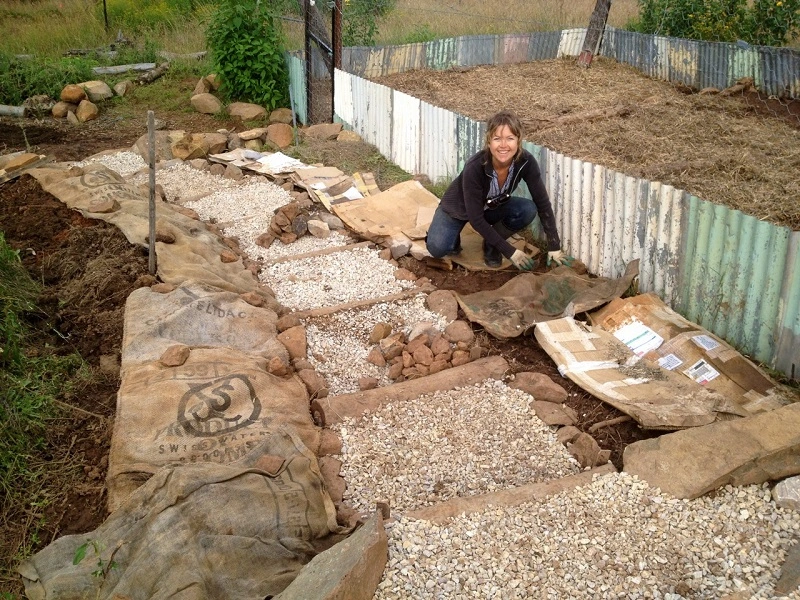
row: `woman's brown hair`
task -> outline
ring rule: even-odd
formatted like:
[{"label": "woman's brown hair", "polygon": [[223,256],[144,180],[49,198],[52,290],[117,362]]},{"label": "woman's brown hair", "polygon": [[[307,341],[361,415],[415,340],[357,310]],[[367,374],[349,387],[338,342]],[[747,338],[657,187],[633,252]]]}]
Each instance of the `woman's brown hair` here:
[{"label": "woman's brown hair", "polygon": [[491,139],[496,131],[503,126],[508,126],[513,135],[518,138],[518,147],[513,159],[515,161],[519,159],[522,153],[522,125],[520,120],[515,113],[508,111],[500,111],[488,119],[484,144],[484,150],[489,158],[489,146]]}]

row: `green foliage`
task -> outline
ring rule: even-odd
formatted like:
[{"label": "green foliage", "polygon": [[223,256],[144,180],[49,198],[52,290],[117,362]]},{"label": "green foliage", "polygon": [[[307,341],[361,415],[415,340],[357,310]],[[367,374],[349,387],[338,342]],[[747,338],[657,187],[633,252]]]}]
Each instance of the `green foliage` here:
[{"label": "green foliage", "polygon": [[61,58],[57,59],[37,57],[19,58],[7,53],[0,53],[0,104],[19,106],[28,97],[39,94],[46,94],[53,98],[58,98],[64,86],[79,81],[88,81],[96,78],[92,71],[92,62],[82,58]]},{"label": "green foliage", "polygon": [[433,32],[427,24],[421,24],[423,25],[418,25],[413,29],[402,37],[397,43],[402,44],[421,43],[435,40],[438,38],[437,34]]},{"label": "green foliage", "polygon": [[21,313],[35,311],[35,301],[39,292],[39,287],[30,277],[20,261],[18,252],[7,245],[5,241],[4,234],[0,231],[0,365],[7,363],[19,363],[21,357],[20,350],[24,332],[20,319]]},{"label": "green foliage", "polygon": [[[184,18],[190,16],[200,7],[211,2],[211,0],[107,0],[106,4],[109,26],[112,30],[122,29],[127,32],[140,32],[144,30],[177,24]],[[101,1],[96,5],[102,19],[103,5]]]},{"label": "green foliage", "polygon": [[284,57],[284,42],[269,2],[256,0],[220,0],[218,9],[212,19],[207,32],[208,44],[217,73],[221,78],[223,86],[222,91],[230,99],[256,103],[270,110],[288,104],[288,72]]},{"label": "green foliage", "polygon": [[756,0],[748,5],[748,0],[639,0],[640,15],[638,21],[629,24],[628,28],[642,32],[699,40],[733,42],[741,40],[758,45],[783,45],[800,33],[800,0]]},{"label": "green foliage", "polygon": [[98,541],[90,539],[78,547],[75,552],[73,558],[73,565],[78,565],[86,556],[88,548],[92,548],[97,559],[97,569],[92,572],[92,576],[105,578],[110,570],[118,567],[117,563],[111,559],[107,561],[101,557],[102,546]]},{"label": "green foliage", "polygon": [[373,46],[378,33],[378,20],[389,12],[394,6],[394,0],[344,0],[343,5],[342,32],[342,45],[347,46]]}]

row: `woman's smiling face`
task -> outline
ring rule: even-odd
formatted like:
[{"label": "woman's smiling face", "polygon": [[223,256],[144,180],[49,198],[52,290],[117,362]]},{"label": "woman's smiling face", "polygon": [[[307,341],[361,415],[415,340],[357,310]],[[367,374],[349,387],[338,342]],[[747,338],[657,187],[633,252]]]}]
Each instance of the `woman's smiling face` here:
[{"label": "woman's smiling face", "polygon": [[513,134],[510,128],[506,125],[502,125],[495,130],[491,136],[489,142],[489,150],[493,158],[493,165],[496,167],[506,167],[510,165],[514,158],[517,152],[519,143],[519,138]]}]

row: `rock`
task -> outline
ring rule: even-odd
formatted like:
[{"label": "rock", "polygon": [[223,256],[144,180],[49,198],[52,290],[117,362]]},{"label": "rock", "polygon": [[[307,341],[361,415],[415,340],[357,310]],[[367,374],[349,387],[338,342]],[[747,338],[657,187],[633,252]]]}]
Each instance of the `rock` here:
[{"label": "rock", "polygon": [[192,159],[187,161],[190,166],[198,170],[204,171],[208,170],[209,166],[209,162],[205,159],[201,158]]},{"label": "rock", "polygon": [[189,357],[191,350],[189,346],[182,344],[176,344],[167,348],[160,357],[161,364],[167,367],[175,367],[183,365]]},{"label": "rock", "polygon": [[71,111],[74,112],[77,110],[77,106],[78,105],[62,101],[58,101],[60,102],[55,103],[51,111],[54,118],[63,118],[67,116],[67,113]]},{"label": "rock", "polygon": [[403,350],[402,355],[401,353],[402,363],[405,370],[412,367],[416,364],[413,357],[407,350]]},{"label": "rock", "polygon": [[415,281],[417,277],[414,273],[404,268],[397,268],[394,272],[394,276],[396,280],[403,281]]},{"label": "rock", "polygon": [[221,83],[221,79],[216,73],[211,73],[204,77],[211,87],[212,90],[215,91],[219,90]]},{"label": "rock", "polygon": [[79,122],[84,123],[88,121],[96,119],[99,115],[99,108],[92,102],[88,100],[83,100],[79,104],[75,114]]},{"label": "rock", "polygon": [[456,343],[460,342],[471,343],[474,339],[474,334],[468,322],[457,320],[449,324],[444,331],[444,337],[451,342]]},{"label": "rock", "polygon": [[111,88],[104,81],[96,80],[81,83],[77,84],[86,91],[87,99],[94,103],[101,102],[113,98],[114,94]]},{"label": "rock", "polygon": [[206,77],[202,77],[197,83],[193,91],[193,95],[197,95],[209,93],[211,92],[211,85]]},{"label": "rock", "polygon": [[205,114],[216,114],[222,111],[223,106],[221,101],[213,95],[209,93],[204,93],[192,96],[190,101],[193,108],[198,112]]},{"label": "rock", "polygon": [[592,436],[585,433],[580,433],[574,440],[566,445],[567,449],[583,468],[599,466],[607,463],[611,452],[607,450],[602,450]]},{"label": "rock", "polygon": [[280,123],[289,125],[293,124],[293,114],[291,109],[287,108],[277,108],[270,113],[268,120],[270,124],[276,123]]},{"label": "rock", "polygon": [[266,116],[266,110],[262,107],[256,104],[240,102],[233,102],[228,107],[228,112],[231,117],[239,118],[244,121],[252,121],[262,119]]},{"label": "rock", "polygon": [[289,367],[283,361],[280,357],[276,356],[272,357],[268,363],[267,368],[268,372],[279,377],[283,377],[289,375]]},{"label": "rock", "polygon": [[474,346],[469,349],[470,360],[473,361],[480,359],[483,355],[483,348],[480,346]]},{"label": "rock", "polygon": [[70,110],[67,114],[67,121],[72,125],[79,125],[80,123],[75,113],[76,112],[74,112]]},{"label": "rock", "polygon": [[391,334],[392,330],[391,324],[384,322],[380,322],[375,325],[369,337],[369,344],[376,344]]},{"label": "rock", "polygon": [[343,130],[337,135],[336,140],[340,142],[362,142],[363,140],[361,136],[355,132],[351,130]]},{"label": "rock", "polygon": [[786,479],[778,483],[772,490],[772,496],[775,503],[780,507],[796,511],[800,511],[800,476],[795,476]]},{"label": "rock", "polygon": [[274,144],[280,149],[284,149],[292,145],[294,138],[293,130],[291,126],[281,123],[275,123],[268,126],[266,132],[266,140]]},{"label": "rock", "polygon": [[343,447],[342,442],[338,435],[330,429],[321,429],[320,436],[320,444],[317,452],[317,456],[336,455],[341,454]]},{"label": "rock", "polygon": [[334,140],[342,130],[342,123],[324,123],[320,124],[312,125],[302,130],[304,137],[309,139],[324,140]]},{"label": "rock", "polygon": [[781,568],[780,576],[774,590],[775,596],[787,596],[794,591],[800,586],[800,544],[794,544],[787,549],[787,556]]},{"label": "rock", "polygon": [[106,214],[118,211],[120,208],[119,202],[113,198],[103,197],[104,198],[94,199],[89,202],[88,211],[93,213]]},{"label": "rock", "polygon": [[415,363],[427,366],[430,366],[434,361],[434,356],[430,349],[426,346],[422,345],[413,352],[413,358]]},{"label": "rock", "polygon": [[229,150],[233,150],[238,149],[243,147],[243,142],[240,137],[237,133],[229,133],[228,135],[226,148]]},{"label": "rock", "polygon": [[330,228],[324,221],[312,219],[307,222],[308,233],[317,238],[326,238],[330,236]]},{"label": "rock", "polygon": [[411,240],[407,239],[391,239],[389,242],[389,248],[392,258],[396,260],[405,255],[410,251],[412,245]]},{"label": "rock", "polygon": [[[183,138],[187,134],[183,131],[156,131],[155,136],[155,148],[156,162],[167,161],[175,158],[172,153],[172,145]],[[137,153],[144,159],[148,161],[149,153],[149,147],[148,134],[143,134],[136,142],[130,150]]]},{"label": "rock", "polygon": [[242,169],[232,164],[227,164],[224,171],[223,176],[224,178],[229,179],[236,181],[241,181],[244,177]]},{"label": "rock", "polygon": [[156,293],[166,294],[173,292],[176,288],[174,285],[166,283],[157,283],[151,286],[151,290]]},{"label": "rock", "polygon": [[264,298],[255,292],[245,292],[240,295],[240,298],[252,306],[258,307],[262,307],[264,304]]},{"label": "rock", "polygon": [[623,456],[624,470],[678,498],[695,498],[727,484],[734,486],[757,484],[796,475],[800,472],[800,464],[796,459],[800,446],[800,403],[794,403],[771,411],[748,417],[716,422],[708,425],[678,431],[655,438],[636,442],[626,447]]},{"label": "rock", "polygon": [[322,456],[319,460],[320,473],[323,479],[328,493],[335,504],[341,503],[345,489],[345,483],[340,474],[343,462],[338,459],[328,456]]},{"label": "rock", "polygon": [[534,400],[530,405],[537,417],[547,425],[574,425],[576,421],[562,406],[551,402],[538,401]]},{"label": "rock", "polygon": [[44,93],[27,98],[23,101],[22,106],[26,115],[34,115],[40,117],[52,112],[53,108],[57,102]]},{"label": "rock", "polygon": [[305,326],[299,325],[287,329],[278,334],[277,338],[286,348],[289,354],[292,359],[302,359],[307,357],[307,338]]},{"label": "rock", "polygon": [[547,375],[541,373],[529,372],[521,372],[516,374],[514,380],[509,383],[509,387],[523,391],[531,395],[537,400],[552,402],[560,404],[566,401],[568,394],[564,388],[550,379]]},{"label": "rock", "polygon": [[223,176],[225,171],[225,165],[217,163],[213,163],[209,169],[209,173],[216,176]]},{"label": "rock", "polygon": [[366,361],[379,367],[383,367],[386,365],[386,361],[381,352],[379,347],[375,346],[370,351],[366,358]]},{"label": "rock", "polygon": [[430,345],[431,341],[440,335],[433,322],[429,321],[421,321],[416,323],[412,326],[407,338],[410,343],[421,337],[425,338],[422,343],[426,345]]},{"label": "rock", "polygon": [[[302,322],[298,316],[292,313],[290,313],[280,317],[276,323],[276,327],[278,332],[282,332],[294,327],[301,326]],[[305,354],[302,355],[305,357]]]},{"label": "rock", "polygon": [[75,84],[67,84],[62,90],[60,94],[60,100],[69,104],[78,105],[82,100],[87,99],[87,94],[82,86]]},{"label": "rock", "polygon": [[560,427],[556,433],[557,440],[565,445],[570,442],[574,441],[581,432],[577,427],[570,425]]},{"label": "rock", "polygon": [[328,225],[329,229],[334,230],[339,230],[344,229],[344,225],[340,218],[332,214],[324,212],[322,212],[316,217]]},{"label": "rock", "polygon": [[402,362],[398,362],[391,365],[388,371],[387,375],[390,379],[394,380],[398,379],[401,375],[404,368]]},{"label": "rock", "polygon": [[434,374],[444,370],[451,367],[449,362],[445,360],[434,360],[434,362],[430,365],[429,370],[429,374]]},{"label": "rock", "polygon": [[448,290],[435,290],[427,296],[426,304],[431,311],[441,315],[449,322],[456,321],[458,314],[458,303],[452,292]]},{"label": "rock", "polygon": [[470,362],[470,357],[468,352],[464,350],[455,350],[452,355],[451,362],[453,367],[461,366]]},{"label": "rock", "polygon": [[269,248],[275,239],[275,235],[271,232],[267,232],[260,235],[254,240],[255,244],[261,247],[265,248]]},{"label": "rock", "polygon": [[375,595],[388,560],[388,540],[380,513],[376,513],[351,535],[329,549],[317,555],[300,571],[298,576],[280,593],[275,596],[275,600],[343,599],[364,600],[371,598]]},{"label": "rock", "polygon": [[263,127],[246,130],[238,134],[239,138],[243,141],[258,140],[263,140],[266,135],[267,129]]},{"label": "rock", "polygon": [[134,82],[126,79],[117,83],[113,88],[113,93],[120,97],[123,97],[132,92],[135,86]]},{"label": "rock", "polygon": [[374,389],[378,387],[378,379],[374,377],[363,377],[359,379],[358,383],[360,391],[364,391]]},{"label": "rock", "polygon": [[298,375],[305,385],[311,399],[327,397],[329,391],[325,381],[314,369],[306,369],[298,371]]},{"label": "rock", "polygon": [[451,349],[450,343],[442,336],[438,334],[432,341],[430,347],[434,355],[438,355],[450,351]]},{"label": "rock", "polygon": [[397,332],[379,341],[379,346],[384,358],[388,361],[395,357],[400,356],[404,348],[404,337],[402,332]]},{"label": "rock", "polygon": [[221,262],[228,264],[238,262],[239,258],[234,252],[228,249],[221,250],[220,257]]}]

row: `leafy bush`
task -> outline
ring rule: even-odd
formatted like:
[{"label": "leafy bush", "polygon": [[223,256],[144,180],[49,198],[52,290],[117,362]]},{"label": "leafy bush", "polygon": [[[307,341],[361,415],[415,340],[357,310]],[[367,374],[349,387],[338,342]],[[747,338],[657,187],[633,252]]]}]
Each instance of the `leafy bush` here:
[{"label": "leafy bush", "polygon": [[800,33],[800,0],[756,0],[749,6],[747,0],[639,0],[640,16],[637,22],[629,24],[629,28],[643,32],[691,39],[732,42],[740,40],[759,45],[783,45]]},{"label": "leafy bush", "polygon": [[344,0],[343,5],[342,32],[342,46],[373,46],[378,33],[378,19],[390,12],[394,5],[394,0]]},{"label": "leafy bush", "polygon": [[221,0],[207,31],[208,45],[216,70],[222,81],[222,91],[230,99],[256,103],[270,110],[288,104],[288,71],[285,63],[283,38],[276,24],[276,17],[267,1],[251,0]]},{"label": "leafy bush", "polygon": [[95,79],[91,62],[82,58],[62,58],[56,59],[35,57],[19,58],[9,54],[0,53],[0,104],[19,106],[28,97],[39,94],[46,94],[57,100],[64,85]]}]

